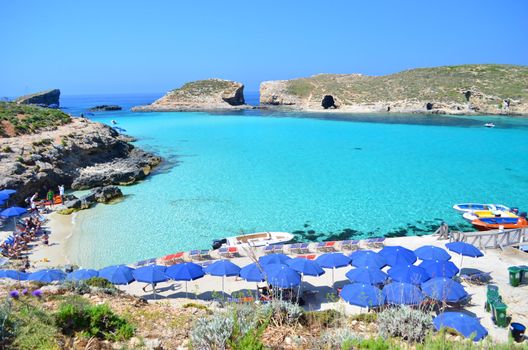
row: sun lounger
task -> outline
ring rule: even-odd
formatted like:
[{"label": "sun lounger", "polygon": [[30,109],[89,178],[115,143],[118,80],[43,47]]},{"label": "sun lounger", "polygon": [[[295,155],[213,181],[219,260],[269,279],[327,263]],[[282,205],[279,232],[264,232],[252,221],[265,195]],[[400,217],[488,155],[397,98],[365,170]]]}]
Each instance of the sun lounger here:
[{"label": "sun lounger", "polygon": [[267,245],[264,249],[264,253],[267,254],[271,254],[273,253],[274,249],[273,245]]},{"label": "sun lounger", "polygon": [[197,259],[199,260],[209,257],[209,250],[191,250],[193,251],[189,252],[189,257],[192,259]]},{"label": "sun lounger", "polygon": [[183,262],[183,258],[184,254],[183,252],[180,252],[172,254],[162,257],[161,259],[161,262],[165,265],[173,265],[180,262]]},{"label": "sun lounger", "polygon": [[384,245],[385,238],[383,237],[376,237],[378,238],[374,238],[366,239],[365,242],[368,248],[382,248]]},{"label": "sun lounger", "polygon": [[355,250],[359,249],[359,241],[357,240],[346,240],[341,242],[341,249],[344,250]]},{"label": "sun lounger", "polygon": [[479,272],[481,273],[465,274],[461,274],[459,277],[460,280],[465,282],[469,284],[479,285],[483,285],[489,283],[489,280],[490,282],[492,278],[490,272]]},{"label": "sun lounger", "polygon": [[309,251],[309,243],[297,243],[296,244],[292,244],[289,248],[291,253],[308,253]]},{"label": "sun lounger", "polygon": [[219,249],[218,252],[220,256],[226,258],[230,258],[236,255],[238,255],[238,248],[236,247],[223,247]]},{"label": "sun lounger", "polygon": [[309,254],[307,255],[299,255],[296,257],[300,258],[304,258],[310,260],[314,260],[316,258],[316,254]]},{"label": "sun lounger", "polygon": [[336,243],[335,241],[331,241],[327,242],[321,242],[317,244],[316,249],[316,250],[320,251],[325,252],[335,251]]},{"label": "sun lounger", "polygon": [[283,253],[283,251],[284,245],[282,244],[276,244],[274,245],[273,246],[273,253]]}]

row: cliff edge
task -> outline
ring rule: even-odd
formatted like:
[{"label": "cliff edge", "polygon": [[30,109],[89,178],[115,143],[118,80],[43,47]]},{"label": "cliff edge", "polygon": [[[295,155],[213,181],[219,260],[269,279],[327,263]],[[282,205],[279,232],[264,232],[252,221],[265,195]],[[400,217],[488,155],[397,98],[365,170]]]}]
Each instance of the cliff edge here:
[{"label": "cliff edge", "polygon": [[59,107],[60,93],[60,89],[53,89],[39,92],[32,94],[19,97],[14,102],[18,104],[31,104],[46,107],[52,106]]},{"label": "cliff edge", "polygon": [[464,114],[528,114],[528,66],[478,64],[414,69],[384,76],[370,76],[359,74],[321,74],[306,78],[263,82],[260,86],[260,105],[288,106],[295,109],[307,111],[336,111],[364,113],[383,113],[390,112],[413,113]]},{"label": "cliff edge", "polygon": [[242,109],[246,108],[243,91],[244,85],[238,82],[219,79],[209,79],[190,82],[185,84],[181,87],[171,91],[150,105],[133,107],[131,111],[191,111],[214,110],[237,109]]}]

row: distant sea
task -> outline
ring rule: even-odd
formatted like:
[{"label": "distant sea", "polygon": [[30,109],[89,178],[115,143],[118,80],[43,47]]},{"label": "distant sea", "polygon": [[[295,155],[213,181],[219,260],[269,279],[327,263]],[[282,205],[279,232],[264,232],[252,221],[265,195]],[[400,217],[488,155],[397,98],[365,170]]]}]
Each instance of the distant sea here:
[{"label": "distant sea", "polygon": [[[92,209],[79,212],[75,217],[75,232],[68,244],[75,262],[86,267],[100,267],[116,263],[127,263],[185,250],[209,248],[213,238],[265,230],[293,232],[299,241],[425,234],[432,233],[442,221],[460,229],[470,228],[452,208],[453,204],[463,202],[501,203],[526,209],[528,205],[528,119],[496,116],[476,117],[429,115],[370,115],[314,114],[255,110],[227,113],[131,113],[129,107],[152,102],[163,93],[138,95],[62,96],[61,104],[65,111],[77,115],[83,114],[93,120],[109,124],[112,119],[137,139],[137,146],[161,155],[166,161],[153,175],[137,185],[121,188],[126,196],[124,200],[112,205],[99,205]],[[124,111],[87,114],[87,108],[99,104],[117,104],[124,107]],[[248,93],[247,101],[258,105],[258,94]],[[489,120],[498,125],[491,130],[482,126]]]}]

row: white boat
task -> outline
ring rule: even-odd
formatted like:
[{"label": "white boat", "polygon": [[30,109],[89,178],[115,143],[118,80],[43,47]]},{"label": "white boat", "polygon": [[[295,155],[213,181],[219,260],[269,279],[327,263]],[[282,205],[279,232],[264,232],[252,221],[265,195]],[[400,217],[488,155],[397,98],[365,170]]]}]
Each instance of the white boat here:
[{"label": "white boat", "polygon": [[462,216],[467,221],[471,223],[472,221],[483,218],[519,218],[516,214],[509,211],[497,210],[492,211],[492,210],[480,210],[476,211],[464,212]]},{"label": "white boat", "polygon": [[510,211],[510,208],[501,204],[490,204],[470,203],[463,203],[459,204],[456,204],[452,207],[457,211],[463,213],[467,212],[480,211]]},{"label": "white boat", "polygon": [[495,124],[490,122],[491,123],[487,123],[483,125],[486,127],[491,128],[495,127]]},{"label": "white boat", "polygon": [[223,247],[258,247],[281,243],[285,243],[290,241],[294,238],[293,234],[286,232],[259,232],[237,236],[228,237],[223,239],[213,241],[213,249],[217,249]]}]

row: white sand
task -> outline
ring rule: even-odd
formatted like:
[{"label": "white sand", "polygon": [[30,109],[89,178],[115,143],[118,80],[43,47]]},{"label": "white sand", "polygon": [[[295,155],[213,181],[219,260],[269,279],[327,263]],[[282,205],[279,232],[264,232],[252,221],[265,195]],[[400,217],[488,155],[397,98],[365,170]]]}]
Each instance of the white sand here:
[{"label": "white sand", "polygon": [[71,263],[68,257],[67,242],[72,233],[73,226],[71,222],[71,215],[62,215],[55,213],[47,214],[48,221],[44,224],[44,228],[51,232],[49,235],[49,245],[45,246],[41,240],[31,249],[29,257],[33,269],[37,269],[60,266]]},{"label": "white sand", "polygon": [[[527,254],[513,248],[509,248],[503,251],[499,249],[487,249],[483,258],[464,258],[462,268],[467,269],[477,269],[484,272],[491,272],[492,282],[499,286],[499,290],[504,302],[508,305],[508,314],[512,317],[512,321],[528,324],[528,285],[524,285],[514,288],[509,285],[509,277],[507,268],[511,266],[528,264]],[[49,226],[53,233],[50,236],[50,247],[38,247],[33,254],[33,259],[39,259],[48,258],[50,262],[40,261],[37,266],[53,266],[69,263],[66,251],[66,241],[72,230],[71,217],[52,214],[50,218]],[[360,308],[349,305],[342,301],[334,302],[329,302],[326,296],[334,291],[331,287],[332,273],[330,269],[325,275],[318,277],[305,276],[303,280],[302,290],[315,291],[315,296],[306,298],[307,304],[305,308],[315,310],[335,308],[351,313],[366,312]],[[134,283],[119,288],[132,295],[143,297],[152,302],[162,301],[177,305],[181,303],[186,296],[185,287],[185,282],[175,282],[171,281],[157,284],[158,292],[154,300],[151,287],[147,286],[147,292],[143,292],[144,283]],[[465,308],[466,312],[472,313],[478,317],[483,325],[494,339],[500,341],[508,341],[508,328],[500,328],[495,326],[491,319],[491,314],[485,311],[484,306],[486,298],[486,286],[470,285],[464,282],[463,285],[472,298],[471,305]],[[214,292],[220,294],[222,287],[222,278],[207,275],[202,278],[188,283],[189,299],[212,300]],[[418,237],[387,238],[385,245],[401,245],[413,250],[424,245],[432,245],[443,247],[449,241],[443,240],[438,240],[436,236],[429,235]],[[248,291],[255,293],[257,284],[253,282],[247,282],[237,277],[226,277],[225,282],[225,292],[230,295],[235,292]],[[344,274],[352,268],[348,267],[335,269],[335,286],[339,287],[349,283]],[[242,267],[253,261],[248,257],[231,258],[234,263]],[[453,262],[460,267],[460,255],[451,252]],[[219,258],[214,251],[213,258]],[[258,256],[264,255],[260,249]]]}]

